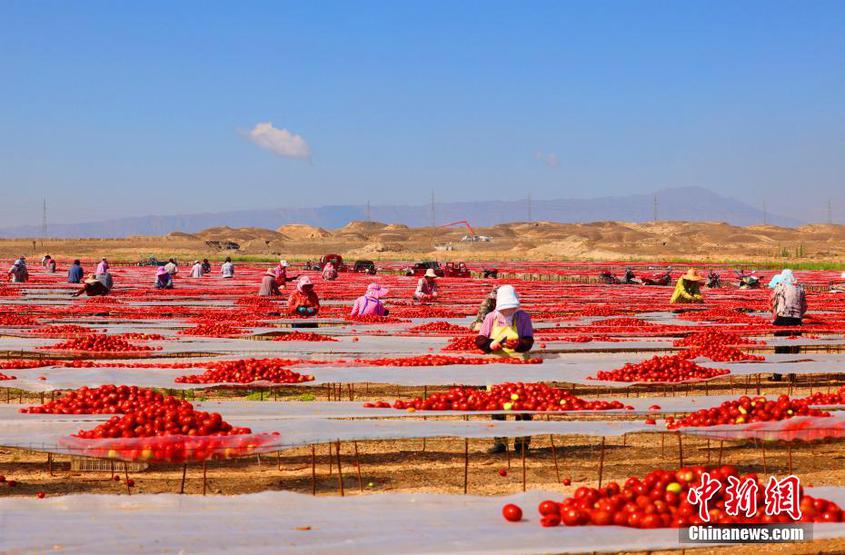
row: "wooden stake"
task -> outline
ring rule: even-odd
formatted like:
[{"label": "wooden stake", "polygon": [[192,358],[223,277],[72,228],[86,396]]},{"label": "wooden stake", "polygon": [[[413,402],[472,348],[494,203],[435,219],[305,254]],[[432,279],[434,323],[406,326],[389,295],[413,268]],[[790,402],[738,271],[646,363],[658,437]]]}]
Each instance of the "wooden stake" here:
[{"label": "wooden stake", "polygon": [[558,460],[555,443],[554,442],[553,435],[550,434],[549,438],[550,438],[551,447],[552,451],[556,474],[556,479],[558,484],[560,484],[561,480],[559,467]]},{"label": "wooden stake", "polygon": [[207,461],[203,461],[203,482],[202,495],[205,496],[207,491]]},{"label": "wooden stake", "polygon": [[464,476],[463,493],[467,495],[468,489],[468,469],[469,465],[468,448],[468,440],[469,439],[465,438],[465,452]]},{"label": "wooden stake", "polygon": [[129,485],[128,467],[126,462],[123,463],[125,474],[125,478],[127,493],[129,495],[131,495],[131,489]]},{"label": "wooden stake", "polygon": [[312,475],[312,495],[316,495],[316,450],[315,445],[312,445],[311,448]]},{"label": "wooden stake", "polygon": [[683,450],[682,437],[680,433],[677,433],[678,444],[679,454],[679,467],[683,467],[684,465]]},{"label": "wooden stake", "polygon": [[521,446],[522,470],[522,487],[524,493],[527,489],[526,474],[526,455],[525,442],[525,438],[522,439]]},{"label": "wooden stake", "polygon": [[338,472],[338,477],[339,491],[341,496],[345,496],[341,464],[340,446],[340,442],[341,441],[337,440],[336,445],[337,462]]},{"label": "wooden stake", "polygon": [[51,476],[55,475],[53,473],[53,457],[52,453],[48,453],[48,458],[47,462],[49,475]]},{"label": "wooden stake", "polygon": [[187,464],[186,462],[183,466],[182,478],[181,481],[180,494],[184,494],[185,492],[186,475],[187,471]]},{"label": "wooden stake", "polygon": [[599,466],[599,471],[598,486],[600,489],[602,484],[603,478],[603,472],[605,453],[605,445],[606,439],[603,435],[601,443],[600,455]]},{"label": "wooden stake", "polygon": [[718,463],[721,467],[722,463],[724,441],[720,440],[719,454],[718,457]]},{"label": "wooden stake", "polygon": [[361,470],[359,457],[358,450],[357,442],[353,441],[354,451],[354,458],[356,467],[358,483],[359,483],[359,490],[363,492],[363,486],[361,474]]},{"label": "wooden stake", "polygon": [[332,448],[332,444],[330,443],[328,444],[329,456],[329,475],[330,477],[333,473],[333,461]]},{"label": "wooden stake", "polygon": [[763,468],[764,474],[768,474],[767,467],[767,462],[766,455],[765,446],[764,442],[760,439],[759,444],[761,451],[763,464]]},{"label": "wooden stake", "polygon": [[793,475],[792,447],[791,443],[787,444],[788,464],[789,473]]}]

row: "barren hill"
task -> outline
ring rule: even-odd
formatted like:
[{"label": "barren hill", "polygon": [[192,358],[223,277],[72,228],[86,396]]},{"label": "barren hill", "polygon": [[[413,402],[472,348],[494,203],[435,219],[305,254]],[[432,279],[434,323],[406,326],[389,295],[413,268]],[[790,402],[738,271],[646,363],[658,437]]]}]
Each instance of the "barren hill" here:
[{"label": "barren hill", "polygon": [[749,260],[795,259],[845,261],[845,225],[807,225],[796,228],[761,225],[742,227],[719,222],[668,221],[636,223],[602,221],[582,224],[567,224],[547,222],[515,222],[477,229],[478,233],[491,237],[490,242],[468,242],[460,240],[466,233],[465,229],[419,228],[370,222],[354,222],[334,231],[303,224],[288,224],[277,229],[215,227],[191,234],[175,232],[163,237],[134,237],[118,239],[55,239],[33,244],[31,240],[12,239],[0,240],[0,257],[49,254],[61,257],[107,255],[115,259],[134,260],[149,256],[168,257],[222,256],[227,255],[268,258],[282,256],[294,259],[316,258],[328,252],[337,252],[351,257],[410,260],[425,257],[474,260],[512,259],[561,260],[565,259],[608,260],[687,258],[706,260],[744,259]]}]

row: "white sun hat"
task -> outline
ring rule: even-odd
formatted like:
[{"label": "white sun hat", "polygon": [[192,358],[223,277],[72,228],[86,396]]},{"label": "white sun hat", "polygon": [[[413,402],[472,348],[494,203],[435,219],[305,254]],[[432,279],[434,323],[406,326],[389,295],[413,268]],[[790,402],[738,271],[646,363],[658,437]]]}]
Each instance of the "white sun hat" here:
[{"label": "white sun hat", "polygon": [[520,300],[513,286],[509,285],[504,285],[499,287],[496,293],[496,310],[499,310],[513,308],[520,308]]}]

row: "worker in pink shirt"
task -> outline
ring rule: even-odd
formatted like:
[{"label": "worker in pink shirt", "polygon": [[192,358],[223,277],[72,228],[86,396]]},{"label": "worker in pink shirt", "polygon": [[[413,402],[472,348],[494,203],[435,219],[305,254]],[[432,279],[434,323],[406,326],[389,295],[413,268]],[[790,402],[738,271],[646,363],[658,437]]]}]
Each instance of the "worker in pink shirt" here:
[{"label": "worker in pink shirt", "polygon": [[97,266],[95,274],[98,275],[102,275],[108,273],[109,268],[109,264],[106,258],[104,256]]},{"label": "worker in pink shirt", "polygon": [[388,316],[388,311],[380,299],[388,294],[389,290],[376,283],[370,283],[364,295],[356,299],[352,307],[351,316],[367,316],[371,315],[380,316]]}]

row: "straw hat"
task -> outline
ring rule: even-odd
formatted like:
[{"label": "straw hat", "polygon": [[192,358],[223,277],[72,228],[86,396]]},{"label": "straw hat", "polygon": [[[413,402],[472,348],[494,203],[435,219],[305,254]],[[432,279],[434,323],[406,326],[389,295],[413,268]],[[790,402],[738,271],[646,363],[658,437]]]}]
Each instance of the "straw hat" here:
[{"label": "straw hat", "polygon": [[95,274],[90,274],[88,278],[84,280],[85,285],[86,284],[93,284],[98,282],[100,280],[97,280]]},{"label": "straw hat", "polygon": [[680,280],[681,279],[688,281],[695,281],[700,282],[706,280],[706,278],[698,273],[696,269],[690,267],[685,274],[681,276]]},{"label": "straw hat", "polygon": [[513,286],[509,285],[501,285],[496,292],[496,310],[501,310],[505,309],[518,308],[520,307],[520,300]]},{"label": "straw hat", "polygon": [[279,265],[284,268],[285,268],[289,267],[289,263],[285,259],[281,259]]},{"label": "straw hat", "polygon": [[434,278],[436,279],[438,277],[433,269],[429,268],[430,269],[427,269],[424,275],[424,277]]}]

